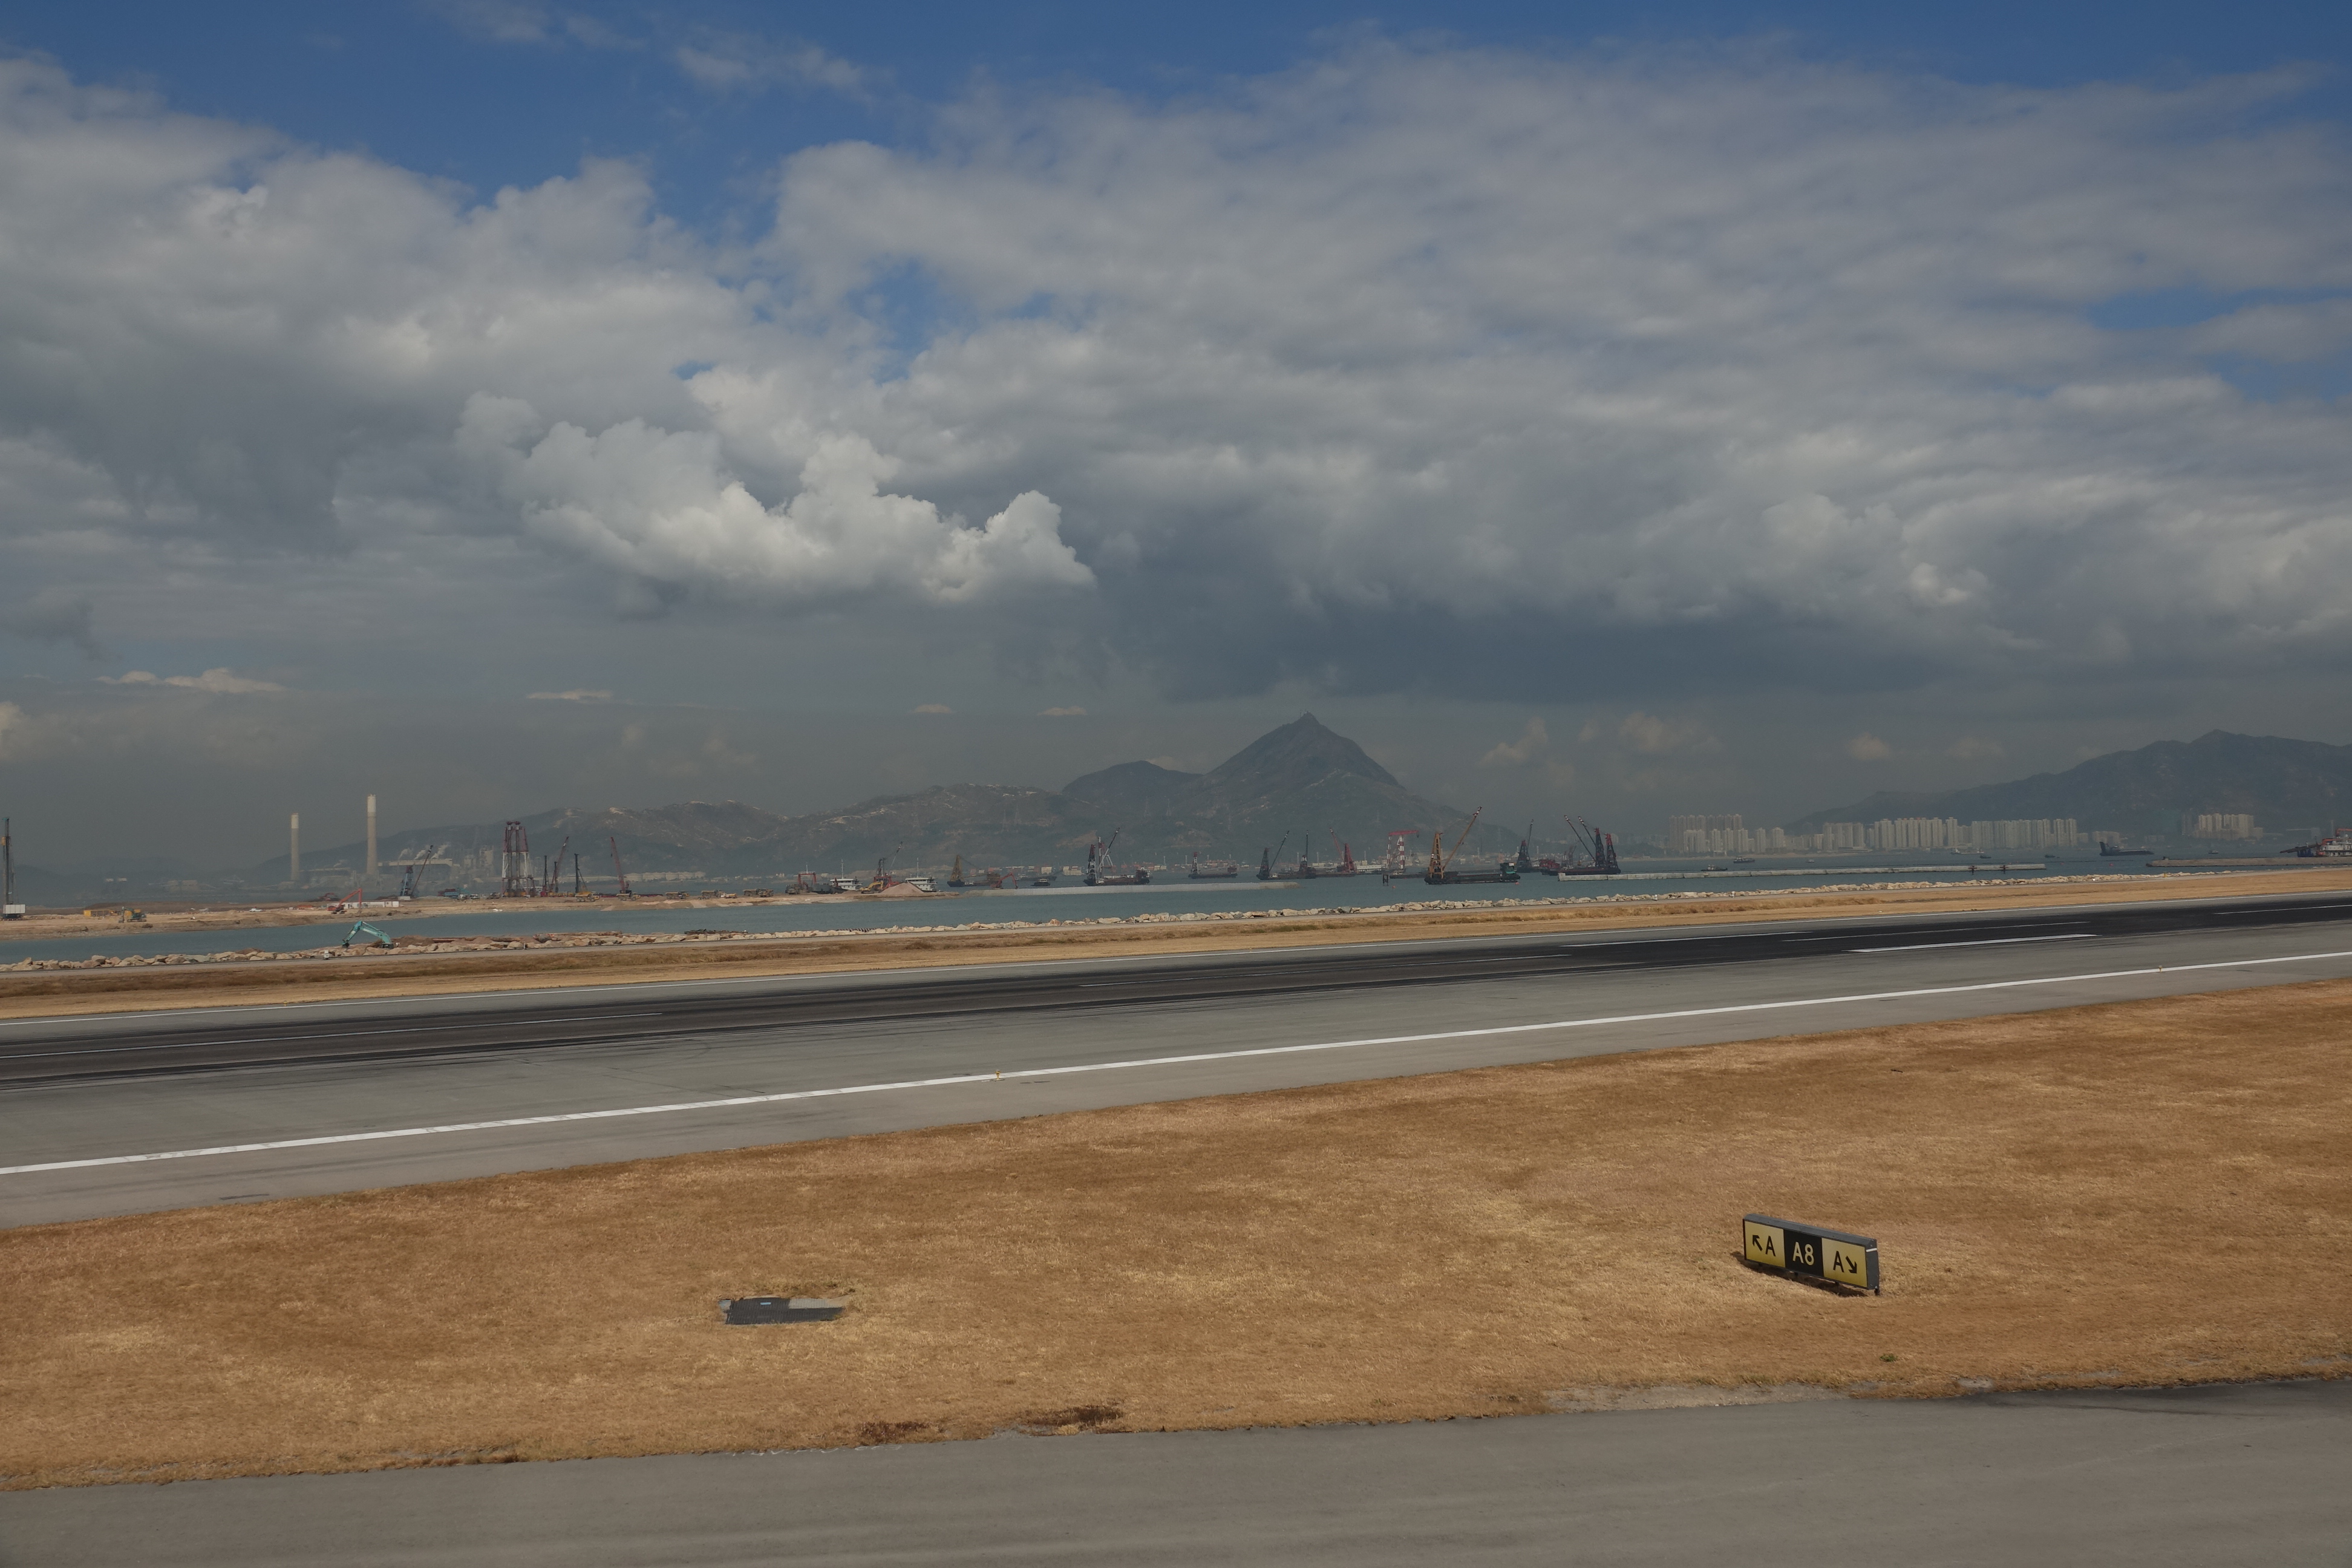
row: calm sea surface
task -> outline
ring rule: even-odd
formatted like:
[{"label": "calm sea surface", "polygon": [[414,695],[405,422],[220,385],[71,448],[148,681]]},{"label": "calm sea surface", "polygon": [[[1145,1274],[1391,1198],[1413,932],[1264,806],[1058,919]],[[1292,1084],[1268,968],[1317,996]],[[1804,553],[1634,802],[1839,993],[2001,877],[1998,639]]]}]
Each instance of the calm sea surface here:
[{"label": "calm sea surface", "polygon": [[[1142,914],[1371,907],[1433,900],[1510,902],[1565,898],[1624,900],[1703,892],[1791,891],[1841,883],[1968,881],[1971,864],[1958,858],[1908,859],[1881,856],[1858,860],[1770,861],[1710,872],[1704,861],[1631,861],[1624,875],[1561,879],[1530,875],[1517,884],[1430,887],[1415,878],[1385,886],[1379,875],[1266,883],[1176,880],[1139,887],[958,891],[929,898],[875,899],[823,896],[762,905],[650,900],[630,908],[583,909],[560,900],[509,902],[488,908],[431,901],[410,912],[369,910],[368,921],[393,934],[455,937],[601,931],[640,933],[711,930],[781,933],[1084,921]],[[0,963],[35,957],[131,956],[248,951],[292,952],[338,944],[349,927],[316,924],[211,931],[123,931],[49,939],[0,940]],[[1974,875],[2022,879],[2085,875],[2148,876],[2145,862],[2076,857],[2002,870],[1978,863]]]}]

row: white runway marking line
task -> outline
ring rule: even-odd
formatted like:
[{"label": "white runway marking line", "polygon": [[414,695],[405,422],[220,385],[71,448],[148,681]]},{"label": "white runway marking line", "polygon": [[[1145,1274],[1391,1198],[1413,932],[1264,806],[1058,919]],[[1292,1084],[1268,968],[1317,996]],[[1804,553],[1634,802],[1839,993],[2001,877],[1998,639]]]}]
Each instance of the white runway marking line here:
[{"label": "white runway marking line", "polygon": [[[532,999],[592,992],[675,990],[771,984],[795,976],[762,974],[683,981],[607,982],[583,985],[431,994],[419,1001],[431,1002]],[[247,1012],[285,1012],[383,1006],[384,997],[134,1011],[130,1013],[40,1015],[0,1021],[0,1030],[97,1018],[110,1022],[127,1018],[135,1021],[193,1016],[220,1016]],[[1790,924],[1785,919],[1776,926],[1764,921],[1726,922],[1708,932],[1692,936],[1652,937],[1643,933],[1673,928],[1638,927],[1589,933],[1548,932],[1528,933],[1499,939],[1532,943],[1568,934],[1591,934],[1594,939],[1583,947],[1605,947],[1633,942],[1704,941],[1732,934],[1790,934],[1812,928],[1811,924]],[[1148,954],[1109,958],[1010,961],[1000,964],[938,965],[855,972],[862,980],[879,984],[902,976],[924,977],[984,967],[1003,970],[1162,962],[1169,954]],[[1485,938],[1447,937],[1308,944],[1292,951],[1312,954],[1346,951],[1474,944]],[[2105,911],[2204,905],[2220,902],[2237,894],[2208,897],[2129,900],[2102,905]],[[2352,908],[2346,905],[2297,905],[2294,895],[2252,896],[2285,906],[2326,909]],[[1885,917],[1892,921],[1949,919],[1967,910]],[[1194,955],[1242,963],[1262,948]],[[2028,906],[2004,912],[2023,915],[2061,906]],[[1851,940],[1833,935],[1808,940]]]},{"label": "white runway marking line", "polygon": [[346,1144],[376,1141],[745,1107],[861,1094],[1275,1056],[1802,1008],[2295,963],[2352,959],[2350,951],[2136,969],[1580,1019],[1002,1071],[993,1070],[884,1083],[779,1092],[677,1103],[558,1113],[0,1167],[0,1176]]},{"label": "white runway marking line", "polygon": [[1853,954],[1875,954],[1987,945],[1999,945],[2054,941],[2096,939],[2097,932],[2074,932],[2044,935],[1995,939],[1979,939],[1964,941],[1847,950]]}]

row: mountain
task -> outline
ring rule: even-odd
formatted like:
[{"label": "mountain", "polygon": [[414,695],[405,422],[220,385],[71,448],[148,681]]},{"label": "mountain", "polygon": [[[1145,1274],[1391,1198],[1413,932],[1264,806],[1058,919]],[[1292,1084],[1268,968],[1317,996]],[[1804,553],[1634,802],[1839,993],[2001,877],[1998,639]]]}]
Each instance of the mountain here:
[{"label": "mountain", "polygon": [[1207,773],[1195,774],[1138,760],[1085,774],[1055,792],[961,784],[869,801],[843,812],[793,819],[760,849],[782,869],[864,868],[900,844],[898,864],[944,868],[959,854],[969,866],[1079,863],[1097,836],[1115,841],[1119,860],[1179,864],[1192,858],[1254,859],[1287,838],[1286,859],[1310,837],[1317,858],[1335,858],[1334,832],[1363,858],[1376,859],[1385,847],[1385,829],[1459,824],[1466,813],[1414,795],[1353,742],[1328,730],[1310,714],[1262,736]]},{"label": "mountain", "polygon": [[[1318,859],[1336,858],[1333,836],[1349,844],[1361,858],[1378,858],[1390,828],[1418,828],[1422,833],[1459,824],[1467,814],[1413,795],[1352,741],[1307,715],[1258,739],[1213,769],[1172,790],[1160,807],[1127,825],[1120,852],[1132,841],[1139,857],[1175,861],[1198,851],[1205,858],[1254,858],[1288,837],[1287,855],[1310,841]],[[1063,793],[1082,798],[1096,774],[1073,782]]]},{"label": "mountain", "polygon": [[[873,798],[839,809],[787,817],[737,802],[685,802],[652,808],[561,807],[520,818],[528,842],[526,871],[536,878],[543,859],[576,856],[583,887],[610,890],[615,848],[629,876],[653,889],[691,882],[781,887],[798,871],[868,874],[887,856],[897,869],[945,872],[960,855],[968,867],[1079,864],[1097,837],[1116,837],[1119,860],[1180,864],[1194,855],[1255,862],[1261,851],[1282,844],[1286,862],[1307,843],[1315,859],[1334,859],[1336,836],[1366,862],[1378,861],[1389,828],[1417,828],[1416,851],[1425,853],[1431,829],[1457,827],[1467,813],[1413,795],[1359,746],[1307,714],[1262,736],[1204,774],[1137,760],[1087,773],[1059,790],[965,783]],[[29,901],[51,905],[99,897],[283,895],[289,866],[283,854],[246,868],[206,871],[172,861],[91,865],[58,871],[18,867],[20,893]],[[404,863],[426,861],[421,887],[491,890],[499,881],[505,824],[488,821],[383,833],[371,892],[396,888]],[[361,882],[366,846],[359,841],[303,847],[305,886],[319,895],[347,890]]]},{"label": "mountain", "polygon": [[[1178,864],[1192,856],[1252,860],[1287,837],[1289,858],[1307,836],[1318,858],[1332,859],[1334,832],[1365,859],[1377,859],[1390,827],[1433,828],[1458,825],[1466,813],[1413,795],[1353,742],[1332,731],[1309,714],[1262,736],[1207,773],[1192,773],[1138,760],[1085,774],[1058,791],[965,783],[870,799],[845,808],[787,818],[735,802],[691,802],[656,808],[562,808],[524,817],[532,863],[570,845],[590,886],[611,887],[614,844],[630,875],[669,886],[688,873],[722,884],[779,885],[798,871],[868,872],[887,855],[898,868],[945,871],[960,855],[968,867],[1080,863],[1089,843],[1116,832],[1118,858]],[[380,868],[435,851],[425,886],[487,887],[496,881],[504,825],[474,823],[386,834],[379,841]],[[304,850],[306,874],[362,865],[365,846],[355,843]],[[279,856],[242,874],[251,887],[282,885],[288,862]]]},{"label": "mountain", "polygon": [[1202,775],[1169,769],[1146,760],[1119,764],[1082,776],[1064,786],[1063,795],[1090,803],[1097,808],[1118,816],[1141,818],[1163,814],[1202,779]]},{"label": "mountain", "polygon": [[2283,738],[2242,735],[2216,730],[2189,742],[2159,742],[2137,750],[2104,754],[2066,771],[1944,793],[1882,793],[1851,805],[1817,812],[1788,826],[1790,832],[1816,830],[1821,823],[1912,816],[1953,817],[1959,821],[2073,817],[2083,831],[2111,827],[2136,836],[2177,835],[2183,813],[2245,813],[2267,834],[2352,823],[2352,747]]}]

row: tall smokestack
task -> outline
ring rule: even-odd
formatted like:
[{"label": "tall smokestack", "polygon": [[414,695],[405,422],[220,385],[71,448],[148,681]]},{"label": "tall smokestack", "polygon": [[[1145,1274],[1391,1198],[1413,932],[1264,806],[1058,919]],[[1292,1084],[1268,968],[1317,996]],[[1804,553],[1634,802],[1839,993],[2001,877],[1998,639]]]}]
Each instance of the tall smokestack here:
[{"label": "tall smokestack", "polygon": [[377,845],[377,810],[376,796],[372,794],[366,797],[366,852],[365,877],[372,879],[376,876],[378,868]]},{"label": "tall smokestack", "polygon": [[299,889],[301,878],[299,854],[299,816],[298,812],[289,816],[289,881]]}]

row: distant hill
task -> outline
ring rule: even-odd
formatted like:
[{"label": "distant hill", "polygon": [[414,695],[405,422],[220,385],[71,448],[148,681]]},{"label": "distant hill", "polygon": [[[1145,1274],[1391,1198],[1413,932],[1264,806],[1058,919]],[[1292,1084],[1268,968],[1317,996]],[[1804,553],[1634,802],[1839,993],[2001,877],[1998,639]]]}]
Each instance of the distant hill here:
[{"label": "distant hill", "polygon": [[[1378,858],[1391,828],[1433,829],[1457,826],[1468,814],[1412,794],[1359,746],[1307,714],[1261,737],[1205,774],[1187,776],[1159,769],[1152,787],[1167,791],[1157,807],[1124,824],[1121,854],[1131,840],[1145,858],[1179,861],[1197,850],[1206,858],[1254,858],[1288,836],[1290,855],[1308,837],[1318,858],[1333,858],[1332,835],[1350,844],[1360,858]],[[1136,763],[1072,782],[1064,793],[1083,799],[1099,779],[1133,780]]]},{"label": "distant hill", "polygon": [[1168,769],[1146,760],[1119,764],[1083,776],[1066,784],[1061,793],[1121,817],[1141,818],[1161,815],[1187,795],[1203,775]]},{"label": "distant hill", "polygon": [[[694,873],[721,884],[778,885],[799,870],[870,872],[885,855],[898,868],[945,871],[960,854],[969,867],[1078,863],[1096,837],[1118,833],[1118,858],[1178,864],[1193,854],[1253,860],[1288,836],[1287,859],[1310,835],[1316,858],[1329,859],[1335,832],[1363,858],[1378,858],[1388,828],[1457,826],[1467,813],[1414,795],[1352,741],[1333,732],[1309,714],[1261,737],[1207,773],[1192,773],[1138,760],[1085,774],[1058,791],[969,783],[872,798],[845,808],[788,817],[734,802],[690,802],[655,808],[560,808],[522,818],[533,858],[556,854],[568,841],[591,887],[611,888],[614,845],[631,875]],[[379,840],[379,865],[390,867],[431,849],[452,866],[432,868],[424,885],[484,887],[495,880],[503,823],[444,826],[384,835]],[[364,844],[351,843],[304,850],[306,872],[363,864]],[[282,855],[242,872],[250,886],[275,887],[288,876]]]},{"label": "distant hill", "polygon": [[2175,834],[2182,813],[2245,813],[2265,832],[2352,823],[2352,748],[2306,741],[2237,734],[2216,730],[2187,742],[2168,741],[2096,757],[2066,771],[1944,793],[1881,793],[1851,805],[1822,810],[1788,826],[1790,831],[1815,831],[1822,822],[1927,816],[1975,820],[2073,817],[2083,831],[2110,827],[2140,837]]}]

